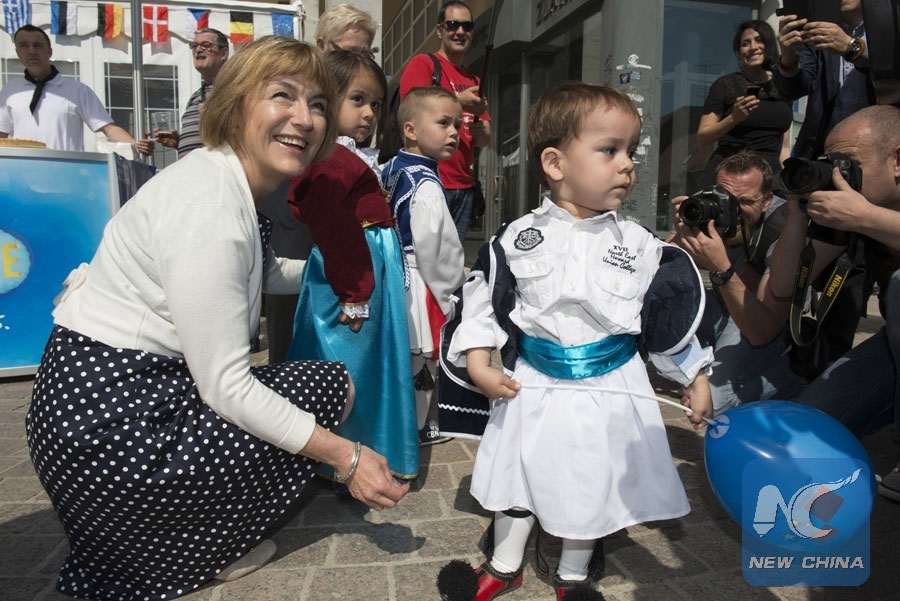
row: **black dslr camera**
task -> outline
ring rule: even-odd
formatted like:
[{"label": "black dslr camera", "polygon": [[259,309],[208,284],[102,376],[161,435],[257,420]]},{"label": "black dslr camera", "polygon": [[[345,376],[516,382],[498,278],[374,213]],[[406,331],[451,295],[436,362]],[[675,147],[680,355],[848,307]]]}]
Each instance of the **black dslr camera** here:
[{"label": "black dslr camera", "polygon": [[738,232],[740,212],[740,204],[737,198],[719,186],[714,186],[713,188],[700,190],[683,201],[679,209],[679,217],[684,224],[691,226],[702,227],[711,221],[724,240],[734,237]]},{"label": "black dslr camera", "polygon": [[838,168],[842,176],[855,191],[860,192],[862,184],[862,172],[858,163],[848,156],[842,153],[831,153],[820,157],[815,160],[800,158],[789,158],[784,161],[781,176],[783,186],[789,193],[797,195],[804,195],[817,191],[835,190],[832,179],[832,172],[834,168]]}]

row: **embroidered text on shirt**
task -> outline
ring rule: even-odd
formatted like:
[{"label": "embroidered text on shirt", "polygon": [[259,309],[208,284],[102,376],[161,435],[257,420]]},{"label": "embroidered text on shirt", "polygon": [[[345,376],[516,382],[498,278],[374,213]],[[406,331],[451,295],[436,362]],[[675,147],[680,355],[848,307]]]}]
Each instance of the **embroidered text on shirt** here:
[{"label": "embroidered text on shirt", "polygon": [[532,250],[544,241],[543,236],[539,230],[533,227],[529,227],[519,232],[517,237],[514,242],[514,246],[519,250],[526,251]]},{"label": "embroidered text on shirt", "polygon": [[631,274],[635,272],[634,262],[637,258],[637,254],[630,254],[627,247],[613,244],[612,248],[608,249],[606,255],[602,257],[602,262],[624,270]]}]

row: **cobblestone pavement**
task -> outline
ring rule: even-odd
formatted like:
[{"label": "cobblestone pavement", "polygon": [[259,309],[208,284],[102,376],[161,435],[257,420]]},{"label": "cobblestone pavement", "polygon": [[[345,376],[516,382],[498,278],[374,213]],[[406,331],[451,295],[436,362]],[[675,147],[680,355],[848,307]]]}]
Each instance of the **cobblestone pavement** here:
[{"label": "cobblestone pavement", "polygon": [[[303,509],[274,537],[279,549],[275,559],[261,570],[233,583],[208,585],[185,597],[194,601],[256,601],[339,600],[344,601],[437,600],[434,583],[437,570],[450,559],[464,558],[474,565],[482,560],[476,544],[490,519],[468,493],[477,442],[458,440],[423,449],[423,470],[414,490],[396,508],[377,513],[354,501],[340,500],[324,487],[312,490]],[[741,532],[715,501],[704,472],[702,436],[692,431],[678,409],[662,406],[673,456],[687,490],[693,511],[685,518],[634,526],[607,539],[607,573],[598,587],[609,601],[647,601],[679,599],[766,600],[831,600],[900,599],[900,571],[894,546],[900,539],[900,505],[878,497],[872,518],[871,578],[860,588],[762,588],[749,586],[740,574]],[[32,379],[0,380],[0,600],[50,601],[68,598],[54,592],[55,575],[67,552],[66,539],[28,458],[23,421],[30,401]],[[900,447],[887,430],[863,440],[879,474],[891,468],[900,457]],[[549,581],[535,573],[534,553],[530,551],[524,586],[503,600],[555,600]],[[548,542],[550,565],[559,544]],[[876,331],[877,323],[862,326],[863,335]],[[253,357],[257,363],[266,361],[264,352]]]}]

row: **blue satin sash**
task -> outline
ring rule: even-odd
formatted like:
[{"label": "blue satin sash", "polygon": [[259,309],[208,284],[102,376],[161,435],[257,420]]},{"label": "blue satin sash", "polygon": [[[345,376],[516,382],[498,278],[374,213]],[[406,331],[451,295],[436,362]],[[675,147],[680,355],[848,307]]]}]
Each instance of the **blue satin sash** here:
[{"label": "blue satin sash", "polygon": [[597,342],[574,346],[565,347],[543,339],[520,333],[518,337],[518,356],[541,373],[554,378],[571,380],[598,376],[618,368],[632,358],[637,351],[636,336],[626,334],[611,336]]}]

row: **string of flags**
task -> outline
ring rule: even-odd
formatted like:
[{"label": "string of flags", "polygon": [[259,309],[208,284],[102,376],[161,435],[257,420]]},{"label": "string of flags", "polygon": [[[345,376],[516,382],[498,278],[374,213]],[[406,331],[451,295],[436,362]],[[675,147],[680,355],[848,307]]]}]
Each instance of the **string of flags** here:
[{"label": "string of flags", "polygon": [[[78,13],[79,3],[83,9],[86,3],[72,0],[50,0],[50,33],[57,35],[86,35],[88,31],[78,32]],[[230,38],[234,46],[253,42],[256,34],[263,35],[269,33],[267,23],[258,21],[261,16],[249,11],[229,11]],[[96,35],[109,39],[123,35],[129,28],[124,17],[124,2],[96,3],[97,17]],[[158,5],[142,5],[142,39],[158,43],[167,43],[169,39],[169,7]],[[3,10],[4,28],[10,34],[33,20],[31,0],[0,0]],[[211,10],[204,8],[187,8],[183,31],[185,40],[192,40],[197,29],[210,27]],[[271,13],[271,34],[294,37],[294,18],[290,13]],[[85,26],[90,27],[93,23],[87,22]],[[254,29],[255,20],[259,30]]]}]

